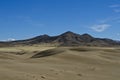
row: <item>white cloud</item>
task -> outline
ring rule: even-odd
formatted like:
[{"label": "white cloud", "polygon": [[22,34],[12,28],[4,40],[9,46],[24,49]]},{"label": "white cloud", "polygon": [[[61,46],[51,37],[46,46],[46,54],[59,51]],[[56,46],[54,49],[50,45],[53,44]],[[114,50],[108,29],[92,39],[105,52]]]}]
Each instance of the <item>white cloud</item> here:
[{"label": "white cloud", "polygon": [[5,40],[0,40],[1,41],[13,41],[17,40],[13,38],[9,38]]},{"label": "white cloud", "polygon": [[17,39],[12,38],[8,38],[7,42],[8,41],[15,41]]},{"label": "white cloud", "polygon": [[93,30],[97,32],[102,32],[109,28],[111,25],[107,24],[97,24],[99,25],[94,25],[90,28]]}]

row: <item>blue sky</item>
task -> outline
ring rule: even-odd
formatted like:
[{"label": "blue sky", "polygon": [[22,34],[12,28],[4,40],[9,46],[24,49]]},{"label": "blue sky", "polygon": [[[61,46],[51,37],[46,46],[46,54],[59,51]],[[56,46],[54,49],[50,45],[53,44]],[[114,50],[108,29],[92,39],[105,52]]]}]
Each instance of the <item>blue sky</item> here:
[{"label": "blue sky", "polygon": [[79,34],[88,33],[94,36],[94,37],[111,38],[116,40],[120,40],[120,1],[118,0],[0,0],[0,40],[17,39],[24,39],[29,38],[40,35],[45,34],[54,35],[52,36],[68,31],[72,31]]}]

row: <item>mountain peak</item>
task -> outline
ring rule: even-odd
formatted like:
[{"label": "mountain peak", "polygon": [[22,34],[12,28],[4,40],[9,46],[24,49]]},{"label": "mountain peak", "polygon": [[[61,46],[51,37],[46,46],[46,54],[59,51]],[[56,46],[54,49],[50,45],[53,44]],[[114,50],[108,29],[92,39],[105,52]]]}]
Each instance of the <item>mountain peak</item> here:
[{"label": "mountain peak", "polygon": [[60,35],[63,36],[72,36],[79,35],[71,31],[68,31]]},{"label": "mountain peak", "polygon": [[45,34],[43,35],[42,35],[32,38],[34,39],[35,38],[39,38],[37,39],[42,38],[46,38],[51,37],[49,35]]},{"label": "mountain peak", "polygon": [[40,36],[46,37],[49,37],[49,35],[45,34]]},{"label": "mountain peak", "polygon": [[94,38],[92,36],[86,33],[82,35],[81,36],[89,38]]},{"label": "mountain peak", "polygon": [[72,32],[72,31],[68,31],[62,34],[76,34]]},{"label": "mountain peak", "polygon": [[64,33],[74,33],[71,31],[67,31]]}]

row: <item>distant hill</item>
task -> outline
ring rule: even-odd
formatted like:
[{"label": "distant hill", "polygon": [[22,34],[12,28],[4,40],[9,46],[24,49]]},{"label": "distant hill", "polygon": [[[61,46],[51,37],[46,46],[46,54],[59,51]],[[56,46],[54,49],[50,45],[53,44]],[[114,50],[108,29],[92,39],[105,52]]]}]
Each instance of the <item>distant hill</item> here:
[{"label": "distant hill", "polygon": [[67,32],[66,32],[62,34],[57,36],[41,35],[30,39],[22,40],[15,41],[5,42],[0,42],[0,46],[13,45],[21,45],[19,44],[23,45],[27,45],[40,44],[57,44],[59,46],[120,46],[120,42],[119,41],[111,40],[113,39],[101,38],[96,38],[88,34],[84,34],[82,35],[69,31]]}]

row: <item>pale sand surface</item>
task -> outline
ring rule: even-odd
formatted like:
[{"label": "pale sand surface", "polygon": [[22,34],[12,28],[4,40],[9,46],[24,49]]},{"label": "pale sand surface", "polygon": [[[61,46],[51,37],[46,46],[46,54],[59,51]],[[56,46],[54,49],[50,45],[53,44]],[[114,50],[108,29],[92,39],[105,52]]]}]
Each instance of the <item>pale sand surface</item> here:
[{"label": "pale sand surface", "polygon": [[[92,47],[84,47],[74,48],[70,47],[68,48],[62,47],[54,48],[56,47],[51,47],[33,46],[29,47],[25,46],[21,47],[14,47],[0,48],[0,80],[120,80],[120,48],[106,48],[96,47],[98,48]],[[41,51],[48,50],[48,49],[52,49],[56,51],[58,50],[62,50],[63,52],[54,55],[38,58],[31,58],[32,56]],[[20,55],[19,54],[19,53],[24,53]]]}]

